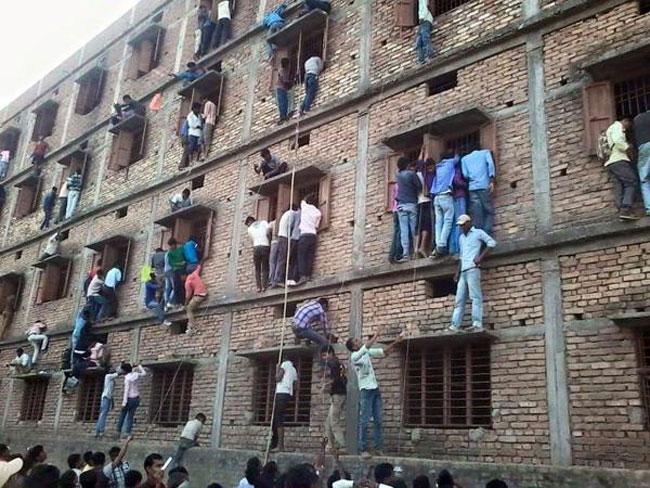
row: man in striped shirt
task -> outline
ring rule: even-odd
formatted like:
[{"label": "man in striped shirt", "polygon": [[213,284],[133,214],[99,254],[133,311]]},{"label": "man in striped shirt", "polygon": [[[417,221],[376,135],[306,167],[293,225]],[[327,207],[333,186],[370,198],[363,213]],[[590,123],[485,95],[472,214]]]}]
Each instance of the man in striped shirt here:
[{"label": "man in striped shirt", "polygon": [[[328,301],[326,298],[320,298],[316,300],[308,302],[296,310],[293,318],[294,332],[298,339],[306,339],[322,346],[328,346],[332,341],[333,337],[330,333],[330,328],[327,317]],[[323,330],[324,335],[315,331],[313,326],[318,321]]]}]

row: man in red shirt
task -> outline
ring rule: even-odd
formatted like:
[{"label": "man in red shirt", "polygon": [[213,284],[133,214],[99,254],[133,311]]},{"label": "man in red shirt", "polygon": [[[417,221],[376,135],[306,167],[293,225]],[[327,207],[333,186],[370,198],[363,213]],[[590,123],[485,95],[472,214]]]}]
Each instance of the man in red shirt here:
[{"label": "man in red shirt", "polygon": [[199,264],[195,270],[190,274],[187,277],[185,281],[185,306],[188,322],[187,334],[191,333],[191,329],[195,326],[195,311],[199,306],[207,297],[207,289],[200,276],[202,265]]},{"label": "man in red shirt", "polygon": [[45,155],[49,148],[49,145],[45,141],[45,137],[41,136],[38,141],[35,145],[31,156],[32,164],[37,165],[42,164],[45,160]]}]

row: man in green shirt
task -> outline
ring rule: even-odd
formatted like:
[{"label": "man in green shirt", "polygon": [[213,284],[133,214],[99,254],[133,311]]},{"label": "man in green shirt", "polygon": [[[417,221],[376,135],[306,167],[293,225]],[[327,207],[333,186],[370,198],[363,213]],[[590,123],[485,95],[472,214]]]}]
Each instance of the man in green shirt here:
[{"label": "man in green shirt", "polygon": [[166,259],[172,271],[172,293],[170,299],[171,303],[167,304],[167,309],[171,305],[182,306],[184,302],[184,286],[183,279],[186,265],[183,250],[183,248],[178,246],[176,239],[172,237],[168,241],[169,248],[166,254]]}]

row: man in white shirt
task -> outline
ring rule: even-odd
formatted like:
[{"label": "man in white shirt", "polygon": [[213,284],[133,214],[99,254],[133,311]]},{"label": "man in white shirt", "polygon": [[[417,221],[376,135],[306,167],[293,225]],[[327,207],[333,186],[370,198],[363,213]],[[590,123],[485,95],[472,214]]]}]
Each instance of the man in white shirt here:
[{"label": "man in white shirt", "polygon": [[[296,250],[293,245],[290,248],[290,239],[293,227],[298,211],[298,207],[295,203],[292,208],[287,209],[282,215],[279,221],[277,234],[278,238],[276,268],[275,274],[271,279],[271,283],[270,288],[275,288],[285,283],[285,276],[288,256],[291,263],[296,257]],[[291,273],[291,265],[287,281],[287,285],[291,286],[296,284],[295,278]]]},{"label": "man in white shirt", "polygon": [[59,245],[59,236],[58,232],[49,237],[42,255],[39,260],[42,261],[56,254],[57,254]]},{"label": "man in white shirt", "polygon": [[171,211],[172,213],[181,209],[189,207],[193,205],[193,201],[191,197],[191,190],[188,188],[184,188],[181,193],[173,195],[169,200]]},{"label": "man in white shirt", "polygon": [[13,374],[24,374],[29,372],[31,368],[31,360],[29,355],[24,352],[23,348],[16,348],[16,356],[9,364],[10,369]]},{"label": "man in white shirt", "polygon": [[367,429],[372,416],[374,422],[374,445],[376,454],[380,456],[383,445],[382,426],[382,399],[371,358],[382,358],[388,355],[403,339],[403,334],[399,335],[395,341],[385,348],[373,347],[378,338],[378,334],[376,334],[364,344],[359,338],[349,338],[346,342],[346,347],[351,353],[351,360],[356,372],[360,394],[359,428],[358,433],[358,448],[362,457],[367,459],[371,457],[368,447]]},{"label": "man in white shirt", "polygon": [[108,414],[113,407],[113,391],[116,378],[123,372],[120,370],[112,372],[105,373],[100,405],[100,411],[95,430],[95,437],[99,438],[103,436],[105,430]]},{"label": "man in white shirt", "polygon": [[190,162],[196,161],[200,158],[201,140],[203,133],[203,121],[201,115],[202,105],[198,102],[194,102],[190,112],[187,116],[188,130],[188,151]]},{"label": "man in white shirt", "polygon": [[293,396],[294,390],[294,385],[298,380],[298,375],[293,363],[289,360],[284,360],[276,371],[276,385],[272,431],[271,450],[284,451],[284,419],[286,408]]},{"label": "man in white shirt", "polygon": [[300,116],[309,111],[316,97],[319,86],[319,76],[323,68],[323,62],[320,56],[314,53],[304,62],[305,78],[305,95],[301,106],[300,111],[297,115]]},{"label": "man in white shirt", "polygon": [[203,100],[203,111],[202,115],[204,123],[203,134],[202,154],[203,159],[207,158],[212,140],[217,118],[217,107],[215,103],[205,97]]},{"label": "man in white shirt", "polygon": [[249,216],[246,219],[245,224],[248,228],[248,233],[252,240],[254,252],[254,264],[256,284],[258,292],[263,292],[268,287],[270,243],[269,235],[271,228],[268,222],[265,220],[256,221],[255,217]]},{"label": "man in white shirt", "polygon": [[632,129],[632,120],[628,117],[624,117],[619,121],[614,122],[606,131],[607,142],[610,149],[610,156],[604,165],[611,177],[615,192],[616,204],[619,210],[619,218],[623,220],[635,220],[639,218],[632,211],[632,207],[638,186],[638,177],[636,172],[632,165],[628,152],[630,148],[627,132]]},{"label": "man in white shirt", "polygon": [[298,286],[311,280],[316,250],[317,238],[317,231],[320,224],[322,215],[318,207],[318,197],[314,194],[310,194],[302,200],[300,210],[300,237],[298,243],[298,269],[299,277]]},{"label": "man in white shirt", "polygon": [[207,420],[206,416],[202,413],[198,413],[193,420],[189,420],[183,428],[177,450],[173,457],[173,462],[174,466],[182,466],[182,461],[187,450],[191,448],[199,445],[198,438],[203,427]]},{"label": "man in white shirt", "polygon": [[416,40],[416,44],[417,64],[424,64],[428,60],[434,58],[434,53],[431,36],[433,21],[433,17],[428,7],[428,0],[418,0],[418,9],[419,27]]},{"label": "man in white shirt", "polygon": [[145,369],[140,364],[134,368],[128,363],[123,363],[121,366],[122,371],[126,374],[124,381],[124,392],[123,396],[122,407],[117,425],[117,433],[125,438],[131,435],[135,414],[140,402],[140,396],[139,385],[140,379],[146,375]]},{"label": "man in white shirt", "polygon": [[217,5],[217,24],[213,40],[213,48],[216,48],[226,43],[230,37],[231,27],[231,0],[220,0]]}]

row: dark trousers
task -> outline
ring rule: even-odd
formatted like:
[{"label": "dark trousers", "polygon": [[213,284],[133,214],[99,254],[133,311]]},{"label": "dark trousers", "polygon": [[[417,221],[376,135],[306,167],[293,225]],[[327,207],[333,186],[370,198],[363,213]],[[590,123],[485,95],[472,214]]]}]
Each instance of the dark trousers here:
[{"label": "dark trousers", "polygon": [[477,228],[484,230],[487,234],[492,235],[492,231],[494,223],[494,210],[491,193],[487,190],[471,190],[469,197],[469,210],[473,225]]},{"label": "dark trousers", "polygon": [[273,417],[272,432],[272,436],[270,448],[273,449],[278,446],[278,435],[277,428],[283,426],[285,421],[285,414],[288,403],[291,401],[292,396],[287,393],[277,393],[275,396],[275,411]]},{"label": "dark trousers", "polygon": [[58,223],[64,220],[65,220],[66,211],[67,207],[67,196],[65,197],[60,197],[58,198],[59,206],[58,215],[55,223]]},{"label": "dark trousers", "polygon": [[183,278],[184,270],[178,269],[180,270],[173,270],[172,287],[173,285],[173,303],[177,305],[183,305],[185,301],[185,294]]},{"label": "dark trousers", "polygon": [[254,246],[254,261],[256,285],[258,289],[265,289],[268,284],[267,280],[269,273],[269,266],[270,246]]},{"label": "dark trousers", "polygon": [[213,22],[209,22],[201,27],[201,41],[199,51],[199,56],[203,56],[209,52],[211,43],[215,29],[215,25]]},{"label": "dark trousers", "polygon": [[52,215],[54,209],[52,208],[48,208],[50,209],[44,209],[44,219],[40,227],[41,230],[49,228]]},{"label": "dark trousers", "polygon": [[213,44],[212,43],[214,49],[226,43],[230,37],[231,25],[231,20],[227,18],[223,18],[218,20],[216,28],[214,35]]},{"label": "dark trousers", "polygon": [[305,0],[305,4],[308,9],[308,10],[319,9],[329,14],[331,11],[331,4],[328,2],[321,0]]},{"label": "dark trousers", "polygon": [[318,76],[314,74],[307,74],[305,80],[305,95],[302,104],[301,108],[301,112],[307,112],[310,110],[318,92],[319,82]]},{"label": "dark trousers", "polygon": [[619,209],[628,209],[633,205],[635,192],[637,191],[638,183],[637,173],[628,161],[618,161],[607,166],[608,173],[610,174],[614,188],[616,204]]},{"label": "dark trousers", "polygon": [[402,258],[403,253],[401,243],[401,238],[399,220],[398,213],[393,211],[393,232],[391,244],[389,252],[389,261],[394,262]]},{"label": "dark trousers", "polygon": [[102,292],[107,302],[103,304],[100,309],[97,318],[99,320],[116,316],[117,306],[117,298],[115,289],[107,286],[104,286]]},{"label": "dark trousers", "polygon": [[299,275],[301,279],[304,278],[310,279],[312,274],[315,255],[316,250],[317,236],[316,234],[301,234],[298,244],[298,263]]},{"label": "dark trousers", "polygon": [[279,114],[280,120],[286,120],[288,117],[288,106],[289,102],[288,95],[288,91],[282,88],[276,88],[276,98]]},{"label": "dark trousers", "polygon": [[275,276],[271,279],[272,283],[276,285],[284,283],[285,275],[287,264],[287,257],[289,257],[289,273],[287,278],[294,281],[298,279],[298,261],[297,257],[298,251],[298,241],[288,239],[284,237],[279,237],[278,240],[276,269]]}]

